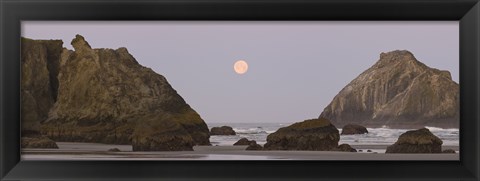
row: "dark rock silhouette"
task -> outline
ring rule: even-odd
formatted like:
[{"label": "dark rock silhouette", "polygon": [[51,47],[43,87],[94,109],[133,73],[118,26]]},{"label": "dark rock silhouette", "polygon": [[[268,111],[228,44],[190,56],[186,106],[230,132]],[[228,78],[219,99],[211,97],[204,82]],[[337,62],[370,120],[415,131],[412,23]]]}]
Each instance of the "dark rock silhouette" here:
[{"label": "dark rock silhouette", "polygon": [[337,151],[348,152],[357,152],[357,150],[353,148],[348,144],[342,144],[337,147],[338,148],[333,149],[333,151]]},{"label": "dark rock silhouette", "polygon": [[255,142],[257,141],[252,140],[248,147],[247,146],[246,150],[263,150],[263,147],[260,145]]},{"label": "dark rock silhouette", "polygon": [[330,121],[324,118],[316,119],[307,120],[293,124],[289,126],[281,128],[275,132],[267,136],[267,142],[264,146],[264,149],[269,150],[307,150],[328,151],[337,148],[340,137],[338,129],[330,123]]},{"label": "dark rock silhouette", "polygon": [[253,140],[251,140],[251,141],[246,138],[242,138],[235,143],[233,145],[237,146],[238,145],[249,145],[254,142],[257,143]]},{"label": "dark rock silhouette", "polygon": [[406,133],[403,133],[393,145],[387,147],[386,153],[442,153],[441,145],[443,144],[443,141],[433,134],[426,128],[421,128],[423,129],[407,131]]},{"label": "dark rock silhouette", "polygon": [[228,126],[222,126],[220,127],[215,127],[211,128],[210,135],[236,135],[236,133],[233,129],[232,127]]},{"label": "dark rock silhouette", "polygon": [[346,124],[342,129],[341,135],[347,135],[360,134],[364,134],[368,133],[368,129],[363,126],[354,124]]},{"label": "dark rock silhouette", "polygon": [[334,97],[332,101],[323,111],[319,117],[323,117],[331,120],[334,125],[342,127],[348,124],[357,124],[369,127],[376,127],[387,126],[391,128],[399,128],[416,129],[427,126],[431,126],[445,128],[459,128],[459,85],[453,81],[449,72],[431,68],[418,61],[411,52],[398,50],[386,53],[381,53],[380,58],[374,65],[362,73],[347,85]]}]

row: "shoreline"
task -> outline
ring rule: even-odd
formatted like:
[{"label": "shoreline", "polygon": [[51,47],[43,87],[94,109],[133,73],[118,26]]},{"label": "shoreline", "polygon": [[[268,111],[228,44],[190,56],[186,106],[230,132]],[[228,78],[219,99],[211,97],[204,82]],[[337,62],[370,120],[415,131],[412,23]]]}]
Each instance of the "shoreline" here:
[{"label": "shoreline", "polygon": [[[22,149],[21,159],[24,160],[401,160],[405,161],[412,160],[446,160],[459,161],[459,154],[445,154],[441,153],[437,154],[387,154],[374,151],[385,147],[389,145],[351,145],[356,149],[363,149],[363,152],[344,152],[322,151],[307,151],[285,150],[269,150],[255,151],[245,150],[246,146],[195,146],[193,151],[169,151],[147,152],[135,152],[131,151],[131,145],[112,145],[96,143],[85,143],[57,142],[59,149]],[[442,149],[453,149],[458,151],[458,146],[446,146]],[[120,152],[112,152],[106,151],[111,148],[117,148],[121,150]],[[370,148],[373,152],[365,152]]]}]

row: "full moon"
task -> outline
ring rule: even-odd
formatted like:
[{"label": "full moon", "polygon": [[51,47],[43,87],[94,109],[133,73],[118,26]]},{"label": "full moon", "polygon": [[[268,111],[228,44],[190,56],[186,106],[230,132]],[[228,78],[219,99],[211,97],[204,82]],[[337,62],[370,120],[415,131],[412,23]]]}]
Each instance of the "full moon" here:
[{"label": "full moon", "polygon": [[246,73],[248,69],[248,65],[246,61],[242,60],[239,60],[235,62],[234,67],[234,71],[238,74],[242,74]]}]

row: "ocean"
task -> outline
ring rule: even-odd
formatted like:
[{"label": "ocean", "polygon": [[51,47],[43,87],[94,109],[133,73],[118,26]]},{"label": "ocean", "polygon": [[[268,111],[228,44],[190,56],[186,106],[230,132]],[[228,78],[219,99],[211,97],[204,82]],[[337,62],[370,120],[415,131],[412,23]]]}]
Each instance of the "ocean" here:
[{"label": "ocean", "polygon": [[[212,145],[227,146],[231,146],[237,141],[242,138],[246,138],[250,140],[255,140],[258,144],[262,145],[266,143],[266,139],[269,134],[274,132],[280,128],[290,125],[294,123],[207,123],[210,130],[212,127],[227,126],[232,127],[237,134],[233,136],[211,136],[210,139]],[[368,134],[356,135],[341,135],[340,138],[339,145],[344,143],[352,145],[390,145],[396,142],[399,136],[410,129],[392,129],[384,127],[382,128],[367,128],[369,132]],[[427,127],[431,132],[443,141],[443,146],[459,146],[459,129],[445,129],[433,127]],[[339,129],[340,133],[341,129]]]},{"label": "ocean", "polygon": [[[132,152],[132,145],[112,145],[96,143],[60,142],[56,142],[60,149],[22,149],[22,160],[273,160],[277,159],[304,160],[459,160],[459,154],[378,154],[375,153],[385,153],[386,147],[394,143],[402,133],[409,131],[405,129],[373,128],[367,128],[370,133],[359,135],[340,135],[340,144],[346,143],[357,149],[358,153],[319,152],[297,151],[276,152],[274,151],[244,151],[245,147],[238,147],[232,146],[235,142],[242,138],[253,140],[262,145],[266,143],[267,136],[282,127],[293,124],[290,123],[210,123],[208,128],[221,126],[225,125],[230,126],[236,131],[237,135],[231,136],[211,136],[210,140],[213,146],[198,146],[194,147],[194,152],[175,151],[171,152]],[[427,127],[431,132],[443,140],[444,149],[450,147],[458,152],[459,138],[459,129],[444,129],[431,127]],[[108,152],[107,150],[113,148],[119,148],[122,152]]]}]

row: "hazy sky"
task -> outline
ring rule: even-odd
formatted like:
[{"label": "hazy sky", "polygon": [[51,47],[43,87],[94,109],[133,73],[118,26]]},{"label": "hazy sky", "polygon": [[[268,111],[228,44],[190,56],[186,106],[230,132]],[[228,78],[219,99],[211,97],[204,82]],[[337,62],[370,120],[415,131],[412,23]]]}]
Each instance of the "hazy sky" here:
[{"label": "hazy sky", "polygon": [[[23,21],[22,26],[22,36],[34,39],[62,39],[66,48],[73,49],[70,43],[77,33],[83,35],[93,48],[113,48],[126,47],[139,63],[165,76],[174,89],[198,112],[207,123],[222,122],[295,122],[318,117],[324,108],[343,87],[378,60],[380,53],[399,49],[411,51],[418,60],[431,67],[450,71],[454,80],[458,83],[459,75],[459,27],[457,21],[439,22],[282,22],[188,22],[157,21],[131,22],[89,22],[75,21],[67,22]],[[244,75],[235,74],[233,64],[240,59],[245,60],[250,67]]]}]

